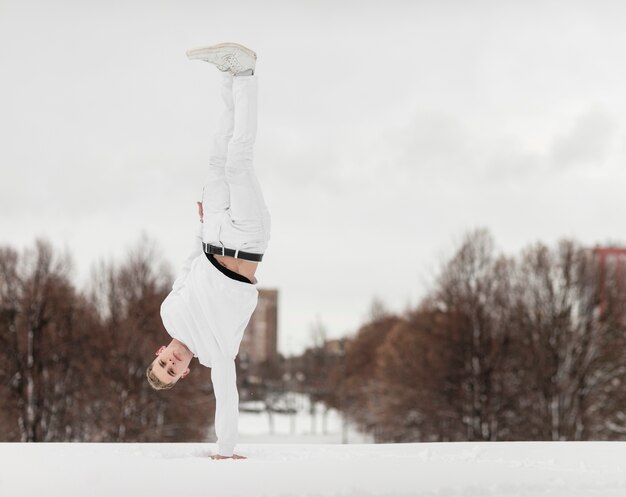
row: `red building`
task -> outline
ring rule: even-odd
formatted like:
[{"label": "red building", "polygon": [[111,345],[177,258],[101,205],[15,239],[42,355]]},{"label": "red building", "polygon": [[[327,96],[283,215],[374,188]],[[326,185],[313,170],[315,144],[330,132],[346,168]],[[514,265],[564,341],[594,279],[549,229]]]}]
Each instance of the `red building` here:
[{"label": "red building", "polygon": [[[608,304],[609,293],[614,290],[622,291],[626,274],[624,272],[626,268],[626,248],[616,247],[595,247],[592,251],[597,273],[598,303],[600,312],[603,312]],[[618,286],[612,289],[612,285]]]}]

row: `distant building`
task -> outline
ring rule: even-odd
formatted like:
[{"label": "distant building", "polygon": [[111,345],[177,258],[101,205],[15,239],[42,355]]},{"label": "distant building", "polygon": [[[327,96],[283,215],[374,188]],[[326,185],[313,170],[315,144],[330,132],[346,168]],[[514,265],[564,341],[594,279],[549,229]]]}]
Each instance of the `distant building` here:
[{"label": "distant building", "polygon": [[626,248],[618,247],[594,247],[592,251],[597,277],[597,283],[598,293],[597,297],[598,310],[602,313],[606,310],[608,303],[608,293],[617,288],[611,288],[613,284],[618,286],[617,290],[623,291],[622,285],[625,280],[626,272]]},{"label": "distant building", "polygon": [[626,248],[616,247],[594,247],[593,252],[594,256],[598,264],[598,268],[600,272],[600,276],[603,280],[607,277],[609,273],[616,273],[621,276],[626,267]]},{"label": "distant building", "polygon": [[326,352],[331,354],[338,355],[343,355],[344,350],[345,336],[344,338],[334,339],[329,339],[325,340],[323,347]]},{"label": "distant building", "polygon": [[239,357],[240,361],[250,366],[262,363],[266,361],[273,363],[278,362],[277,331],[278,289],[259,289],[259,295],[257,307],[252,315],[244,334],[239,351]]}]

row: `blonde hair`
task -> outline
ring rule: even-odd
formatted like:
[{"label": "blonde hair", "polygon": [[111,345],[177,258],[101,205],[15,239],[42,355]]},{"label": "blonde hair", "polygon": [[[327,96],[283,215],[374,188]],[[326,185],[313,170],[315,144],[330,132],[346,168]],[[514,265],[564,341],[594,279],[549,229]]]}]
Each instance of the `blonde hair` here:
[{"label": "blonde hair", "polygon": [[170,389],[174,387],[174,386],[178,380],[169,383],[165,383],[160,380],[156,376],[152,371],[153,367],[153,364],[150,364],[146,371],[146,376],[151,387],[156,390]]}]

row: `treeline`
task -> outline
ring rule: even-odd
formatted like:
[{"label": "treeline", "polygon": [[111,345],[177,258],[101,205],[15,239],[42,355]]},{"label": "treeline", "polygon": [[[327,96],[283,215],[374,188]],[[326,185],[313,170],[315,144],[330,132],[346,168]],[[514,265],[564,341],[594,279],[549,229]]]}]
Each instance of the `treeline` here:
[{"label": "treeline", "polygon": [[[373,305],[371,315],[353,337],[329,341],[320,322],[312,329],[314,346],[301,355],[259,369],[249,378],[239,367],[240,400],[265,400],[271,415],[273,394],[295,389],[340,410],[379,442],[537,440],[626,440],[626,268],[617,263],[601,265],[593,251],[565,239],[552,248],[536,243],[512,258],[498,252],[490,234],[483,229],[469,233],[437,275],[426,297],[401,314],[390,313],[380,301]],[[130,442],[211,441],[214,403],[209,369],[192,362],[192,373],[172,390],[155,393],[145,379],[145,369],[160,345],[170,342],[159,317],[159,307],[171,287],[172,273],[145,242],[119,264],[99,264],[93,271],[89,288],[78,291],[71,281],[71,260],[40,239],[32,249],[21,252],[0,247],[0,441],[91,441]]]},{"label": "treeline", "polygon": [[144,249],[152,244],[142,244],[120,264],[101,263],[93,270],[89,288],[79,292],[70,280],[71,260],[67,254],[60,254],[47,242],[38,240],[33,248],[19,253],[11,248],[0,248],[0,441],[42,441],[133,442],[202,441],[207,439],[214,408],[209,369],[197,367],[175,388],[164,393],[154,393],[145,379],[145,370],[160,345],[170,343],[160,321],[159,307],[171,287],[172,276],[153,251]]},{"label": "treeline", "polygon": [[365,431],[371,432],[379,442],[534,440],[613,440],[626,439],[626,268],[619,263],[601,266],[593,251],[565,239],[552,248],[539,244],[531,245],[514,258],[497,253],[491,235],[483,229],[468,234],[452,258],[442,268],[426,298],[400,316],[385,311],[378,303],[371,319],[343,344],[345,352],[329,373],[318,372],[317,383],[323,382],[326,402],[341,409]]}]

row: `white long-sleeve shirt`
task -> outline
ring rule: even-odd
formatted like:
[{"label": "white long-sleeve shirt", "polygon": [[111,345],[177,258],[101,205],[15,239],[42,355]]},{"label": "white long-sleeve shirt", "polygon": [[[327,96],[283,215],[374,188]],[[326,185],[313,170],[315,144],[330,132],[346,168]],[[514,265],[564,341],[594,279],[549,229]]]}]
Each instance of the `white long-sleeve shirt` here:
[{"label": "white long-sleeve shirt", "polygon": [[231,279],[213,266],[204,253],[202,246],[202,223],[199,223],[192,251],[185,261],[173,285],[172,290],[161,305],[160,314],[168,334],[186,345],[203,366],[210,367],[216,402],[215,427],[220,455],[232,455],[238,436],[238,397],[234,359],[238,353],[244,331],[258,302],[258,290],[255,284]]}]

